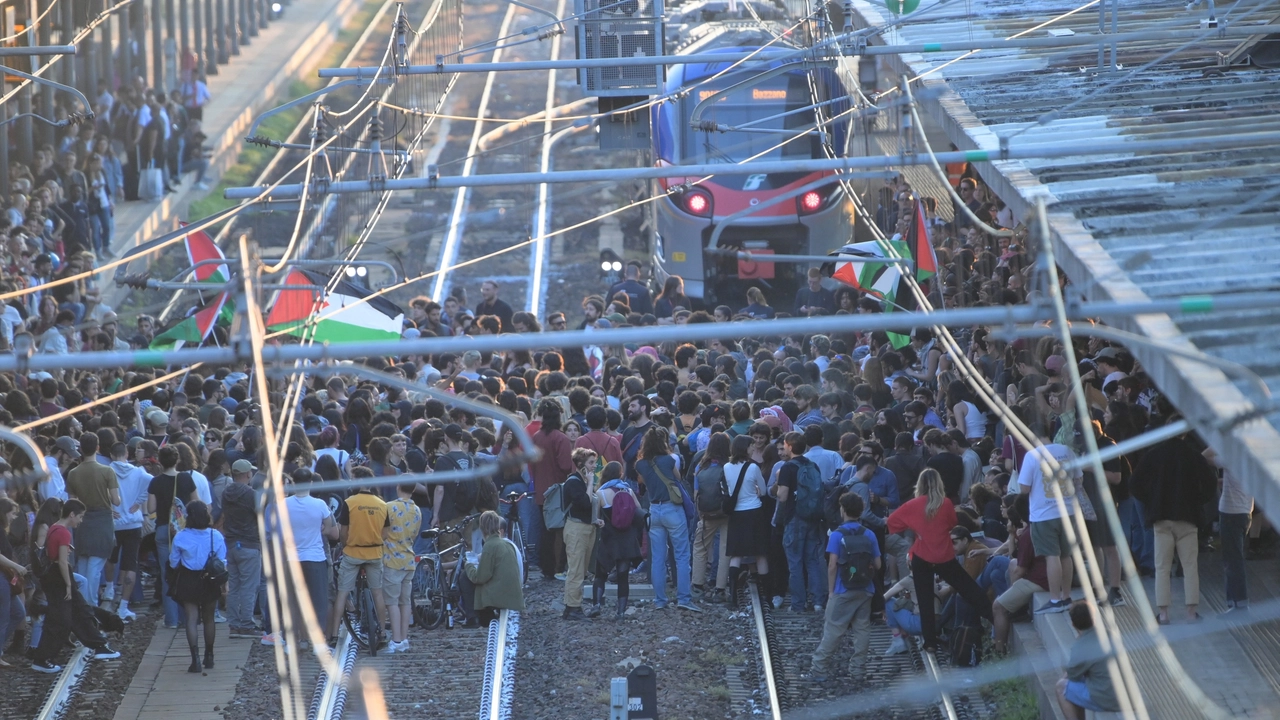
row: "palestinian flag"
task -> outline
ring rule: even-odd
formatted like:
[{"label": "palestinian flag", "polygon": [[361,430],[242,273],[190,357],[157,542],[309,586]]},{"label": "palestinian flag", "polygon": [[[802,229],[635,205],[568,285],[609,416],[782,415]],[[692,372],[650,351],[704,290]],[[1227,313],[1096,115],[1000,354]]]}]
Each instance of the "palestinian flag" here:
[{"label": "palestinian flag", "polygon": [[915,204],[915,220],[908,232],[907,244],[909,255],[914,261],[916,277],[916,281],[923,282],[937,275],[938,263],[928,228],[928,224],[925,217],[923,204],[917,200]]},{"label": "palestinian flag", "polygon": [[207,338],[223,313],[228,311],[228,292],[220,292],[213,301],[193,310],[187,317],[166,331],[156,336],[152,341],[149,347],[154,350],[179,349],[187,344],[199,345]]},{"label": "palestinian flag", "polygon": [[[914,308],[913,296],[906,287],[901,265],[884,262],[890,257],[883,246],[876,241],[845,245],[833,255],[836,259],[831,277],[883,302],[885,312]],[[901,257],[909,257],[908,248],[897,235],[888,242]],[[895,349],[903,347],[910,342],[908,336],[890,332],[889,337]]]},{"label": "palestinian flag", "polygon": [[[150,349],[179,349],[186,344],[198,345],[206,339],[216,324],[230,325],[234,315],[234,303],[230,301],[230,292],[220,291],[213,300],[194,309],[179,323],[153,339]],[[190,263],[194,269],[192,273],[197,282],[224,285],[231,277],[230,269],[225,262],[225,257],[221,250],[202,229],[185,236],[185,245]],[[220,264],[212,263],[196,267],[197,263],[207,260],[223,260]],[[188,223],[180,223],[185,228]]]},{"label": "palestinian flag", "polygon": [[[371,294],[368,290],[340,280],[327,295],[321,297],[322,291],[306,287],[279,291],[269,309],[266,324],[271,332],[281,331],[319,343],[328,342],[364,342],[399,339],[403,328],[404,312],[400,307],[379,296],[364,300]],[[284,281],[286,285],[327,287],[331,279],[325,276],[293,267]],[[315,323],[308,328],[308,321],[315,313]]]}]

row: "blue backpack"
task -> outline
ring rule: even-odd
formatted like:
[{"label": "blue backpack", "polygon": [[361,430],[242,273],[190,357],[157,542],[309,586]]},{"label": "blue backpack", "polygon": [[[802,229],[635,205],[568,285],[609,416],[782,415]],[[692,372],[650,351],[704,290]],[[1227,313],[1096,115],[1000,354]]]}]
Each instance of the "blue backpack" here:
[{"label": "blue backpack", "polygon": [[824,491],[821,472],[817,465],[806,458],[798,458],[794,461],[797,467],[797,483],[795,503],[795,517],[810,522],[817,522],[823,518]]}]

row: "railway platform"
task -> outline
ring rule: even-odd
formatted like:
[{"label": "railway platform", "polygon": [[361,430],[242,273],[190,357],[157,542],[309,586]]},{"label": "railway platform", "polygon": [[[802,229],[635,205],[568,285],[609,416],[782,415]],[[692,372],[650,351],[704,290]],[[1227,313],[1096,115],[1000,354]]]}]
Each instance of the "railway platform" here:
[{"label": "railway platform", "polygon": [[223,720],[223,710],[235,700],[236,690],[252,646],[257,639],[229,639],[229,625],[218,624],[215,645],[215,667],[197,675],[187,672],[190,656],[184,630],[158,628],[115,715],[115,720],[160,720],[179,716],[192,720]]},{"label": "railway platform", "polygon": [[[361,6],[361,0],[308,0],[292,3],[281,19],[262,29],[252,44],[242,46],[238,55],[216,75],[207,78],[211,99],[204,109],[202,126],[212,150],[206,180],[215,188],[221,175],[235,163],[244,145],[243,140],[254,118],[262,112],[281,103],[291,84],[315,69],[344,26]],[[188,174],[175,192],[158,201],[121,202],[116,207],[112,252],[118,257],[126,250],[149,240],[157,234],[174,228],[191,203],[212,191],[196,188],[193,175]],[[104,284],[105,303],[115,309],[128,291]]]},{"label": "railway platform", "polygon": [[[1280,597],[1280,558],[1253,560],[1246,562],[1251,609],[1248,613],[1221,615],[1226,608],[1221,562],[1216,553],[1202,553],[1199,565],[1201,600],[1198,611],[1203,621],[1192,624],[1185,620],[1183,582],[1175,576],[1172,583],[1171,624],[1161,628],[1182,667],[1207,698],[1233,718],[1270,719],[1280,717],[1280,620],[1275,619]],[[1132,597],[1129,604],[1114,610],[1129,649],[1131,661],[1150,717],[1173,720],[1207,717],[1186,693],[1186,687],[1165,668],[1155,647],[1147,639]],[[1035,616],[1034,623],[1015,625],[1021,652],[1037,666],[1041,695],[1050,702],[1042,702],[1042,708],[1057,713],[1053,684],[1058,680],[1075,636],[1066,613]],[[1142,578],[1148,596],[1154,597],[1154,578]],[[1121,717],[1118,713],[1095,714],[1099,720]],[[1034,600],[1037,606],[1047,599],[1047,594]]]}]

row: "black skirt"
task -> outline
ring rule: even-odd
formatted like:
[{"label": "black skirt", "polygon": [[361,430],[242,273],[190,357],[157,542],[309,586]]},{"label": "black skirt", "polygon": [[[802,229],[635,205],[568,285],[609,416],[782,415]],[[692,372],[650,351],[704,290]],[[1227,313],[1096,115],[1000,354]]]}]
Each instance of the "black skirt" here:
[{"label": "black skirt", "polygon": [[771,532],[768,515],[764,507],[734,512],[730,514],[728,524],[727,553],[728,557],[753,557],[768,555]]},{"label": "black skirt", "polygon": [[169,597],[179,603],[200,605],[217,600],[221,592],[220,587],[214,587],[205,579],[203,570],[192,570],[182,565],[175,569],[170,567],[169,582]]},{"label": "black skirt", "polygon": [[600,516],[605,523],[598,534],[596,553],[597,564],[605,568],[613,569],[618,562],[625,561],[639,562],[643,557],[641,549],[641,533],[643,529],[643,519],[637,516],[628,529],[617,529],[612,522],[612,508],[601,508]]}]

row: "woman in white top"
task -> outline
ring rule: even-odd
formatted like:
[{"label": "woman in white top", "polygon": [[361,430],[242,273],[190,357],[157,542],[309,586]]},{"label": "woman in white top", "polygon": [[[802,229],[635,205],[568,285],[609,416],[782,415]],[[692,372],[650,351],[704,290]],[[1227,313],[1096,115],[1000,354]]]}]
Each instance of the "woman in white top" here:
[{"label": "woman in white top", "polygon": [[[342,472],[342,477],[349,478],[351,469],[350,460],[350,454],[338,447],[340,437],[337,429],[332,426],[326,426],[320,433],[316,443],[318,447],[315,451],[315,458],[317,462],[322,457],[328,456],[333,458],[334,462]],[[311,469],[315,471],[315,464],[313,463]]]},{"label": "woman in white top", "polygon": [[743,560],[754,560],[759,583],[764,583],[768,572],[769,541],[771,534],[769,519],[761,498],[767,491],[767,485],[758,465],[751,460],[752,438],[747,435],[738,435],[732,442],[729,461],[723,469],[728,492],[736,499],[734,509],[729,518],[727,544],[727,553],[730,557],[729,590],[731,606],[737,606],[737,589],[743,580],[741,568]]},{"label": "woman in white top", "polygon": [[308,488],[309,484],[321,480],[313,472],[305,468],[298,468],[287,479],[293,492],[285,501],[285,511],[292,530],[294,542],[311,602],[320,628],[328,628],[329,614],[327,549],[326,540],[335,541],[339,538],[339,529],[325,501],[311,496]]},{"label": "woman in white top", "polygon": [[983,438],[986,434],[987,418],[972,401],[968,389],[964,382],[956,380],[949,384],[947,394],[948,401],[951,406],[951,427],[963,431],[967,440],[974,440]]}]

